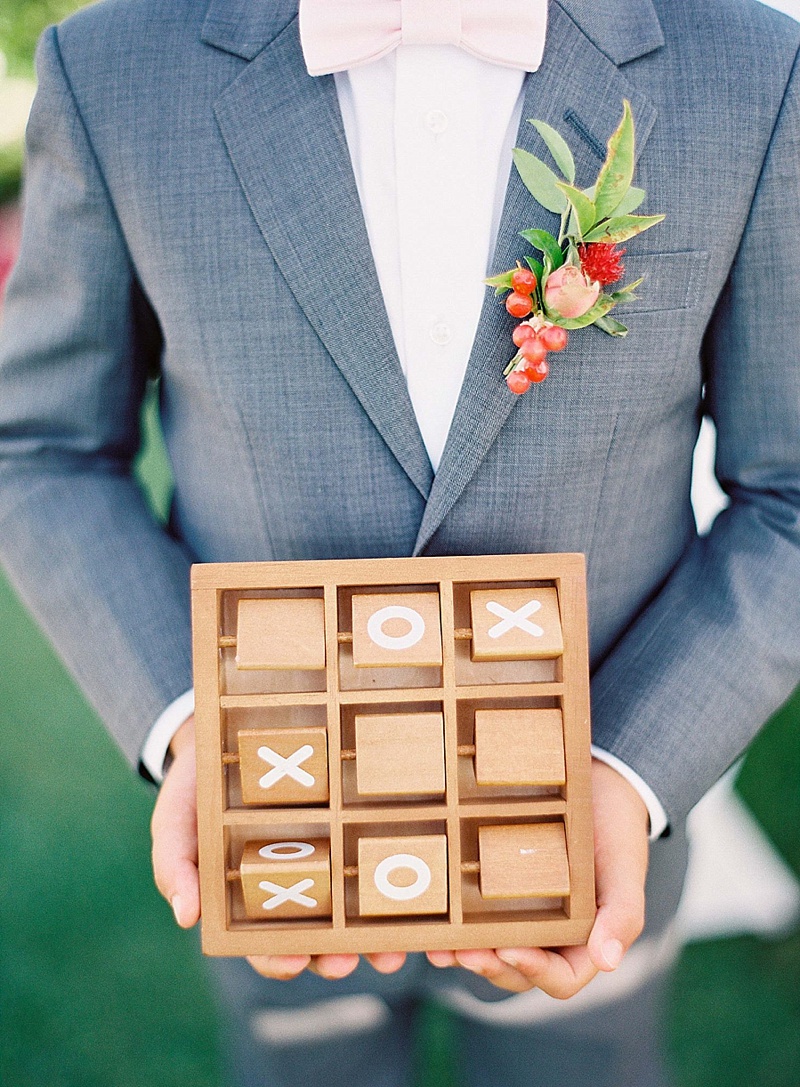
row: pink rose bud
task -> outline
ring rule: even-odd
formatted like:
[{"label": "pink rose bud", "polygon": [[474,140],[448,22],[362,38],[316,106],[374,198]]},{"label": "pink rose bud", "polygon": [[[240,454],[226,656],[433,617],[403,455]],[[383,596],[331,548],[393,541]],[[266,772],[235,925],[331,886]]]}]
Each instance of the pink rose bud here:
[{"label": "pink rose bud", "polygon": [[575,319],[583,316],[595,305],[600,293],[600,284],[589,282],[580,269],[572,265],[564,265],[550,274],[545,285],[545,302],[548,309],[564,319]]}]

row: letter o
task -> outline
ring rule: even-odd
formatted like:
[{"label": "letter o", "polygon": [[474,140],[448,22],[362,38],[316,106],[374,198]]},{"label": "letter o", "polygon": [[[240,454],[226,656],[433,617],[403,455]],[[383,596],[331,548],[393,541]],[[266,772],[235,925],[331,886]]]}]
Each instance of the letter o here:
[{"label": "letter o", "polygon": [[[430,867],[420,858],[410,854],[396,854],[382,860],[376,867],[373,878],[376,888],[383,896],[396,901],[407,901],[418,897],[427,891],[430,885],[432,877]],[[397,886],[389,882],[388,878],[391,873],[402,868],[410,868],[417,876],[413,883],[405,887]]]},{"label": "letter o", "polygon": [[[271,843],[260,848],[258,852],[260,856],[266,859],[281,860],[297,860],[311,856],[315,851],[315,846],[310,843],[306,843],[291,841]],[[289,850],[293,852],[276,852],[280,850]]]},{"label": "letter o", "polygon": [[[367,630],[369,636],[373,643],[385,649],[397,651],[407,649],[417,644],[423,637],[426,629],[424,620],[418,612],[408,607],[399,605],[391,605],[380,609],[373,614],[368,621]],[[410,629],[405,635],[397,636],[387,635],[383,630],[383,625],[391,619],[405,619],[410,625]]]}]

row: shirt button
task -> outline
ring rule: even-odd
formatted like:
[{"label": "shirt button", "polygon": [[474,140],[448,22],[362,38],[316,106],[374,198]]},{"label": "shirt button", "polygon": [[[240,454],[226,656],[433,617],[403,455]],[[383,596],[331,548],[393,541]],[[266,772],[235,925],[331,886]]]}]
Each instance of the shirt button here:
[{"label": "shirt button", "polygon": [[425,114],[425,123],[429,130],[434,134],[441,134],[448,128],[449,122],[449,118],[442,110],[436,109],[432,109]]},{"label": "shirt button", "polygon": [[446,323],[438,322],[431,327],[430,332],[430,336],[433,342],[438,346],[445,346],[450,343],[452,336],[452,332],[450,328]]}]

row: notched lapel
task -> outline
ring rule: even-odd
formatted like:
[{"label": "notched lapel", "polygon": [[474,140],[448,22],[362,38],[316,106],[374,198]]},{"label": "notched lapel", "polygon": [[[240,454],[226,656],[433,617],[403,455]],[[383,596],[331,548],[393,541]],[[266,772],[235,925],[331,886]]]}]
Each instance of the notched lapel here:
[{"label": "notched lapel", "polygon": [[296,17],[260,52],[215,102],[215,115],[236,172],[260,230],[292,292],[380,434],[423,497],[429,496],[433,473],[415,417],[385,311],[347,147],[333,77],[312,78],[305,72]]},{"label": "notched lapel", "polygon": [[[537,132],[527,121],[531,118],[544,120],[559,130],[568,141],[576,159],[576,183],[584,188],[596,179],[608,138],[621,120],[623,99],[631,101],[637,132],[637,157],[641,153],[655,120],[656,111],[649,99],[638,91],[560,6],[551,3],[547,44],[541,69],[527,77],[522,119],[516,144],[546,159],[548,154]],[[511,332],[515,324],[488,288],[455,415],[413,552],[421,553],[462,493],[496,439],[517,400],[508,390],[501,373],[512,355]],[[537,227],[558,235],[559,218],[536,204],[512,167],[490,273],[495,274],[506,270],[525,255],[535,253],[519,235],[519,230]],[[582,335],[602,335],[595,330],[586,330]],[[535,387],[526,396],[537,396]]]}]

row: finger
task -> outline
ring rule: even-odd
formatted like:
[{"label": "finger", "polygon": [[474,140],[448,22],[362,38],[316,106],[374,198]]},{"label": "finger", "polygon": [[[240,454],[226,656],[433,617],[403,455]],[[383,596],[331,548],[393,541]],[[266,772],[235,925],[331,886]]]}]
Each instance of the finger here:
[{"label": "finger", "polygon": [[328,980],[338,980],[347,976],[355,970],[359,963],[359,956],[354,954],[327,954],[312,957],[309,969],[314,973]]},{"label": "finger", "polygon": [[276,980],[290,980],[300,974],[309,966],[312,958],[308,955],[286,955],[284,956],[255,956],[246,958],[248,962],[261,976]]},{"label": "finger", "polygon": [[402,952],[387,952],[383,953],[375,953],[365,956],[375,970],[382,974],[388,974],[393,973],[401,969],[406,960],[406,953]]},{"label": "finger", "polygon": [[523,992],[533,988],[532,982],[513,966],[502,961],[492,949],[457,951],[455,956],[459,964],[466,969],[485,978],[499,988],[513,992]]},{"label": "finger", "polygon": [[200,914],[200,899],[197,860],[196,783],[194,757],[185,757],[173,763],[158,796],[151,821],[153,872],[158,889],[171,905],[178,924],[185,929],[197,924]]},{"label": "finger", "polygon": [[568,947],[556,951],[538,948],[521,948],[499,949],[497,954],[500,959],[520,972],[530,982],[529,987],[535,986],[556,999],[567,999],[573,996],[597,975],[597,971],[585,947]]},{"label": "finger", "polygon": [[454,967],[459,965],[454,952],[438,950],[436,951],[430,951],[425,954],[429,961],[434,967],[441,968]]}]

